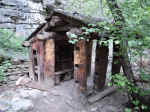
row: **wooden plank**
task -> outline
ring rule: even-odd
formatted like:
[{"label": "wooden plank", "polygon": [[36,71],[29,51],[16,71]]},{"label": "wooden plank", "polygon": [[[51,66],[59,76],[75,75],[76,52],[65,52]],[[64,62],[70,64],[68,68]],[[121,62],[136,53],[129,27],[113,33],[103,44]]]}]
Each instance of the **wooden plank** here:
[{"label": "wooden plank", "polygon": [[35,73],[35,67],[33,54],[32,49],[33,48],[29,47],[29,60],[30,58],[29,65],[29,76],[32,80],[36,80]]},{"label": "wooden plank", "polygon": [[75,80],[79,82],[79,87],[81,91],[84,90],[82,91],[86,90],[87,84],[87,75],[86,71],[87,65],[86,46],[86,42],[85,40],[81,40],[77,42],[75,46],[74,55],[74,74]]},{"label": "wooden plank", "polygon": [[37,38],[40,40],[46,40],[52,38],[53,38],[57,35],[56,34],[55,32],[44,32],[40,34],[37,34]]},{"label": "wooden plank", "polygon": [[60,75],[68,72],[72,72],[74,70],[72,69],[65,69],[65,70],[53,73],[56,75]]},{"label": "wooden plank", "polygon": [[99,91],[104,87],[106,79],[106,75],[108,62],[108,47],[102,46],[97,46],[96,51],[96,56],[95,71],[95,78],[94,76],[95,87],[94,85],[95,90]]},{"label": "wooden plank", "polygon": [[96,54],[97,40],[93,40],[92,43],[92,52],[91,61],[91,65],[90,78],[91,85],[90,86],[94,87],[94,80],[95,68]]},{"label": "wooden plank", "polygon": [[40,81],[40,82],[44,80],[44,42],[39,40],[37,40],[37,56],[38,70],[38,81]]},{"label": "wooden plank", "polygon": [[55,71],[55,44],[54,39],[48,39],[50,40],[46,40],[45,44],[44,48],[45,46],[45,53],[44,68],[44,73],[45,77],[49,77],[53,75]]},{"label": "wooden plank", "polygon": [[35,37],[31,45],[32,45],[32,52],[31,50],[32,54],[32,60],[34,73],[34,80],[38,81],[38,75],[36,71],[37,67],[36,69],[38,59],[37,58],[38,45],[38,41],[37,37]]},{"label": "wooden plank", "polygon": [[[88,41],[90,42],[87,42],[87,49],[86,47],[87,51],[87,75],[90,76],[91,68],[91,61],[92,47],[92,41]],[[88,80],[88,82],[89,82],[89,81]]]}]

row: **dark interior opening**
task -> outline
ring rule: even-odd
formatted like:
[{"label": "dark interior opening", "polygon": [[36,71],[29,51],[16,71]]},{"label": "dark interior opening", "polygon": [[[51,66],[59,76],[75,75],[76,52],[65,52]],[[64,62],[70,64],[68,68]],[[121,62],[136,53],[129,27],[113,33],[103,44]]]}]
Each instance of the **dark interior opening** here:
[{"label": "dark interior opening", "polygon": [[37,51],[35,50],[33,50],[33,55],[37,55]]},{"label": "dark interior opening", "polygon": [[[74,53],[73,55],[74,51],[74,46],[68,42],[68,40],[66,36],[67,35],[64,35],[62,36],[58,39],[55,40],[55,62],[56,60],[55,65],[55,71],[58,72],[56,71],[61,71],[67,69],[73,69],[74,63]],[[63,38],[64,37],[66,38]]]},{"label": "dark interior opening", "polygon": [[33,55],[34,65],[37,66],[37,51],[33,49],[33,51],[32,49]]}]

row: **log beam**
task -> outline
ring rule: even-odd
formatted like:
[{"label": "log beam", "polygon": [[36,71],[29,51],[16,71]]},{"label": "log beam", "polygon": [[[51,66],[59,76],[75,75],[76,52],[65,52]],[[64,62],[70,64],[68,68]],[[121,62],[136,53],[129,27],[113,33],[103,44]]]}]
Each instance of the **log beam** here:
[{"label": "log beam", "polygon": [[40,81],[40,82],[44,80],[44,42],[42,41],[37,40],[39,41],[37,41],[38,47],[37,45],[38,49],[37,52],[37,56],[38,70],[38,81]]},{"label": "log beam", "polygon": [[87,87],[87,72],[86,74],[87,69],[86,71],[87,65],[87,58],[86,54],[87,56],[86,47],[86,42],[85,40],[81,40],[77,42],[75,46],[74,53],[74,75],[76,82],[80,83],[79,84],[79,88],[82,93],[83,90],[83,93],[86,89]]},{"label": "log beam", "polygon": [[37,34],[37,38],[40,40],[46,40],[52,38],[53,38],[57,35],[56,34],[55,32],[42,32],[44,33]]}]

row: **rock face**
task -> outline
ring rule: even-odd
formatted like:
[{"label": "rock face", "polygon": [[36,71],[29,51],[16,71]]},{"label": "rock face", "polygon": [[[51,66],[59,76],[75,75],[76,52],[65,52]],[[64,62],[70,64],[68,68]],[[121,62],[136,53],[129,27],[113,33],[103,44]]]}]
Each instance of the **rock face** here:
[{"label": "rock face", "polygon": [[42,4],[41,0],[0,0],[0,28],[12,29],[12,30],[17,32],[15,33],[22,35],[20,36],[25,36],[25,37],[29,35],[39,24],[40,23],[44,21],[44,17],[41,13],[43,10]]}]

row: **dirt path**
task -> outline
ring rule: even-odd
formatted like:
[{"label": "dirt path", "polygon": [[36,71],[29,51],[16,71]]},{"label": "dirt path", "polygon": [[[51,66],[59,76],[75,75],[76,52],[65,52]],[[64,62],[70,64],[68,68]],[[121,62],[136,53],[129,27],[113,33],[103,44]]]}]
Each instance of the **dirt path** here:
[{"label": "dirt path", "polygon": [[6,78],[8,83],[2,86],[0,86],[0,111],[9,112],[123,112],[124,105],[127,101],[127,97],[124,94],[120,93],[115,93],[102,99],[101,100],[91,104],[90,105],[87,101],[83,96],[79,95],[76,89],[76,86],[73,80],[67,81],[64,82],[57,86],[53,86],[50,80],[44,83],[45,85],[34,83],[29,84],[29,86],[33,86],[39,88],[43,88],[47,90],[45,91],[41,91],[37,89],[30,88],[26,86],[22,86],[16,87],[15,84],[16,80],[20,77],[28,74],[28,64],[29,63],[26,62],[22,63],[14,63],[6,72]]},{"label": "dirt path", "polygon": [[[1,98],[0,105],[0,109],[6,112],[53,112],[123,112],[123,107],[124,109],[123,103],[124,105],[127,101],[126,96],[120,93],[115,93],[111,95],[106,97],[99,101],[93,104],[83,103],[82,97],[78,95],[78,94],[75,88],[74,82],[72,79],[71,81],[67,81],[58,86],[52,87],[52,86],[48,88],[47,87],[48,91],[40,91],[36,89],[34,89],[23,87],[19,87],[15,89],[13,88],[9,89],[5,89],[0,95],[0,100]],[[6,101],[9,99],[9,102]]]}]

